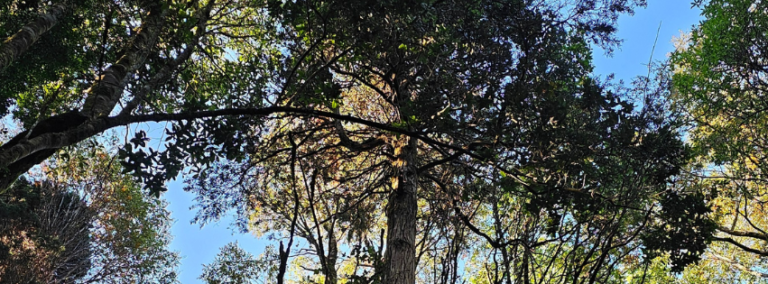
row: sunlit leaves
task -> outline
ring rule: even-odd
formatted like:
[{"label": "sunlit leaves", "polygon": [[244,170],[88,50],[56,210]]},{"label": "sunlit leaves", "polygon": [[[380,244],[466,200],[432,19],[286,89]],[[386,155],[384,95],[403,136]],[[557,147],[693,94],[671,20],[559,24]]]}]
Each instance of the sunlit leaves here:
[{"label": "sunlit leaves", "polygon": [[229,243],[221,249],[212,263],[203,265],[203,270],[199,278],[207,284],[262,284],[275,283],[276,267],[275,263],[277,258],[273,247],[267,247],[264,253],[258,257],[255,257],[250,253],[239,247],[237,243]]},{"label": "sunlit leaves", "polygon": [[671,56],[674,90],[672,96],[678,110],[686,114],[692,127],[688,135],[697,157],[689,175],[697,182],[687,185],[688,190],[701,192],[709,196],[708,204],[713,210],[712,219],[717,222],[716,242],[710,248],[703,263],[686,271],[684,278],[688,283],[694,283],[698,277],[714,278],[726,282],[743,281],[752,282],[762,277],[760,271],[764,270],[765,264],[754,255],[765,251],[765,229],[768,224],[763,208],[765,187],[765,141],[768,134],[766,126],[765,99],[766,83],[765,56],[768,45],[765,30],[768,25],[766,13],[766,3],[759,1],[717,0],[706,2],[703,6],[704,20],[678,44],[678,50]]}]

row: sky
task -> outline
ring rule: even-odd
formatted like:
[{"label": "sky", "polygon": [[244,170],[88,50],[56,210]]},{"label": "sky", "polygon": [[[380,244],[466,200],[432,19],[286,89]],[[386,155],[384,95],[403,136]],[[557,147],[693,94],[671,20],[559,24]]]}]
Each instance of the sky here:
[{"label": "sky", "polygon": [[[603,77],[613,73],[617,79],[628,82],[634,77],[647,74],[648,70],[647,64],[652,55],[653,61],[664,60],[673,49],[672,38],[680,36],[681,32],[688,32],[700,19],[700,10],[696,8],[692,9],[689,0],[649,0],[646,8],[636,10],[634,16],[624,15],[620,17],[618,27],[618,37],[624,40],[621,47],[615,50],[612,57],[607,57],[604,51],[596,49],[593,54],[594,73]],[[268,243],[248,234],[240,234],[230,229],[231,217],[214,224],[209,224],[202,228],[198,225],[190,223],[195,214],[190,208],[193,204],[194,194],[183,191],[181,181],[177,180],[168,185],[169,190],[162,196],[169,202],[169,210],[176,221],[170,230],[174,238],[170,246],[171,250],[180,252],[182,257],[179,277],[180,283],[204,283],[198,278],[202,269],[202,264],[211,263],[221,247],[236,240],[240,246],[254,255],[259,255]],[[658,41],[654,47],[658,30]]]}]

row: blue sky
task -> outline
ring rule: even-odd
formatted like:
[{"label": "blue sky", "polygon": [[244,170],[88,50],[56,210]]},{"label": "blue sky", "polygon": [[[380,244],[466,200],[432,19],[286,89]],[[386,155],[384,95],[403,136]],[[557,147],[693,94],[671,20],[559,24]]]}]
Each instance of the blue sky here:
[{"label": "blue sky", "polygon": [[[639,75],[647,75],[647,67],[652,51],[654,60],[664,60],[673,49],[672,38],[680,36],[681,32],[689,32],[692,26],[696,24],[701,20],[699,7],[692,9],[689,0],[649,0],[646,9],[637,9],[634,16],[624,15],[619,18],[618,35],[623,41],[621,47],[615,51],[612,57],[606,57],[603,51],[597,49],[593,54],[593,63],[595,67],[595,73],[600,75],[615,74],[615,78],[628,81]],[[654,50],[653,46],[658,32],[658,41]]]},{"label": "blue sky", "polygon": [[[595,73],[603,76],[613,73],[617,79],[628,81],[636,76],[647,74],[647,66],[653,47],[659,25],[661,23],[656,46],[653,55],[653,60],[663,60],[673,50],[672,37],[680,35],[681,31],[686,32],[700,20],[699,9],[692,9],[689,0],[649,0],[647,8],[637,10],[634,16],[625,15],[620,18],[618,36],[624,40],[620,48],[615,51],[612,57],[606,57],[603,51],[595,50],[594,57]],[[193,205],[194,195],[183,191],[181,181],[175,181],[170,183],[164,197],[169,203],[168,209],[172,212],[172,216],[176,221],[171,230],[174,237],[170,249],[180,252],[182,257],[179,280],[183,283],[202,283],[197,277],[201,274],[202,264],[210,263],[218,252],[219,248],[233,241],[238,241],[239,245],[255,255],[259,255],[267,243],[249,234],[239,234],[229,229],[231,217],[214,224],[209,224],[201,229],[199,225],[189,223],[196,213],[189,208]]]}]

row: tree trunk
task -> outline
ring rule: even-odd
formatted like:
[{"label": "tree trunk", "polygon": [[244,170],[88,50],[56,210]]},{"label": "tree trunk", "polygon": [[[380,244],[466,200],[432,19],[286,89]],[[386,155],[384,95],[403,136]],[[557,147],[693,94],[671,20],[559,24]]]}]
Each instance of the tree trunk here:
[{"label": "tree trunk", "polygon": [[59,19],[65,12],[66,7],[62,4],[55,4],[46,13],[41,15],[34,21],[24,26],[15,34],[4,41],[0,46],[0,74],[17,59],[46,32],[56,25]]},{"label": "tree trunk", "polygon": [[393,191],[390,195],[386,211],[387,221],[386,251],[384,255],[384,283],[393,284],[415,284],[416,265],[415,250],[417,201],[416,195],[417,185],[417,177],[415,160],[417,153],[417,140],[409,137],[408,144],[395,149],[397,159],[395,163],[396,175],[393,179]]},{"label": "tree trunk", "polygon": [[334,284],[338,283],[336,267],[335,265],[338,257],[338,248],[337,241],[334,230],[334,222],[332,222],[328,229],[328,251],[324,261],[323,266],[325,277],[324,284]]}]

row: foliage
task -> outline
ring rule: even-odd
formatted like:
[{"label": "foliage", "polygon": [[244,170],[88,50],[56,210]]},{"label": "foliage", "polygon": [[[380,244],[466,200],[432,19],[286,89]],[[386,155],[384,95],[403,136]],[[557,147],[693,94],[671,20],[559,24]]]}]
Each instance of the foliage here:
[{"label": "foliage", "polygon": [[[717,225],[709,218],[710,208],[705,205],[703,194],[690,194],[681,197],[675,193],[666,195],[661,202],[662,211],[657,218],[668,220],[663,226],[652,228],[650,234],[646,236],[644,241],[647,251],[669,252],[669,258],[671,262],[672,272],[680,272],[688,264],[698,261]],[[650,252],[649,257],[653,258],[659,255]]]},{"label": "foliage", "polygon": [[[500,20],[499,27],[522,26],[529,29],[493,30],[507,39],[495,41],[483,36],[482,16],[493,11],[477,8],[477,14],[465,14],[477,7],[413,6],[413,19],[407,14],[386,18],[377,11],[400,11],[386,3],[335,6],[331,1],[306,11],[303,3],[281,5],[275,14],[288,13],[285,39],[303,35],[304,43],[289,47],[307,61],[296,65],[293,80],[307,83],[286,86],[288,103],[345,115],[437,138],[418,143],[418,195],[416,251],[420,281],[452,283],[459,280],[461,272],[455,262],[460,255],[476,249],[477,261],[498,257],[498,265],[484,267],[499,277],[488,282],[520,280],[542,277],[548,281],[605,281],[621,277],[611,270],[621,258],[634,252],[651,217],[662,227],[669,222],[661,212],[644,209],[666,196],[668,178],[678,173],[688,155],[658,99],[664,90],[645,94],[643,88],[610,90],[608,86],[590,78],[589,50],[583,38],[543,19],[553,14],[508,3],[524,17]],[[331,118],[277,117],[255,128],[248,144],[249,161],[213,162],[190,179],[188,189],[199,194],[201,221],[215,220],[228,208],[237,207],[241,222],[250,220],[257,231],[278,232],[277,237],[289,242],[294,235],[306,240],[316,264],[302,266],[328,276],[333,266],[353,272],[348,277],[357,281],[379,281],[381,252],[385,240],[378,232],[388,227],[378,216],[393,217],[377,204],[388,203],[379,195],[395,193],[399,149],[406,141],[397,131],[385,130],[379,126],[346,124]],[[646,110],[635,112],[632,104],[621,98],[647,94]],[[349,255],[328,262],[329,251],[337,245],[353,247]],[[699,239],[685,245],[697,256],[708,239],[705,231]],[[463,141],[468,153],[444,146],[444,141]],[[666,232],[649,232],[660,239]],[[359,20],[344,13],[367,16]],[[525,251],[535,249],[538,259]],[[354,218],[346,219],[347,212],[354,212]],[[684,259],[680,267],[696,259]],[[485,245],[470,246],[473,241]]]},{"label": "foliage", "polygon": [[688,270],[683,279],[692,284],[701,279],[726,282],[748,282],[765,281],[764,264],[767,219],[763,209],[765,186],[765,152],[766,127],[765,100],[766,75],[764,67],[764,54],[767,49],[765,29],[768,25],[768,6],[761,1],[715,0],[703,2],[703,21],[680,40],[677,51],[671,57],[674,87],[672,97],[678,111],[685,114],[691,127],[688,136],[696,155],[695,163],[689,168],[687,191],[698,192],[706,197],[712,210],[712,218],[717,224],[717,233],[703,263]]},{"label": "foliage", "polygon": [[[166,250],[170,240],[169,229],[172,222],[164,201],[149,197],[134,183],[121,174],[119,165],[109,158],[104,150],[92,142],[89,149],[65,157],[59,156],[48,169],[43,183],[37,182],[33,185],[25,181],[17,182],[3,201],[2,256],[3,280],[15,283],[63,281],[75,283],[176,283],[175,268],[180,260],[177,253]],[[90,175],[80,175],[78,170],[87,170]]]},{"label": "foliage", "polygon": [[[622,282],[625,274],[656,273],[666,264],[649,256],[666,256],[674,270],[696,261],[711,238],[712,224],[705,216],[710,195],[682,190],[675,179],[692,155],[680,138],[680,127],[664,100],[669,85],[661,78],[645,78],[629,88],[592,78],[590,43],[614,48],[617,16],[645,4],[643,0],[535,1],[509,0],[497,1],[98,1],[82,7],[63,2],[86,23],[60,23],[68,32],[50,31],[43,36],[77,46],[65,63],[51,65],[55,75],[39,72],[22,81],[27,91],[46,95],[29,96],[20,91],[3,93],[24,129],[0,146],[0,192],[4,192],[18,177],[53,156],[46,177],[83,192],[100,219],[92,233],[97,244],[90,276],[144,282],[172,282],[177,255],[164,249],[168,241],[165,205],[141,195],[140,186],[156,196],[165,190],[165,182],[185,174],[188,190],[198,194],[199,222],[213,221],[235,208],[241,230],[258,230],[279,242],[279,249],[250,269],[253,258],[233,245],[225,248],[218,261],[201,277],[210,281],[239,274],[225,267],[229,257],[248,267],[243,277],[262,271],[277,282],[296,281],[375,283],[453,283],[469,279],[478,283],[546,282],[599,283]],[[112,128],[153,121],[169,123],[158,147],[144,130],[128,131],[116,157],[97,147],[99,133]],[[48,70],[42,62],[22,58],[13,64],[20,70]],[[4,22],[21,22],[11,16]],[[6,5],[7,12],[20,6]]]},{"label": "foliage", "polygon": [[2,222],[0,228],[0,280],[4,283],[33,283],[72,282],[83,278],[91,267],[91,247],[92,239],[89,232],[94,217],[93,213],[77,193],[49,184],[32,184],[23,179],[7,194],[3,195],[0,205]]},{"label": "foliage", "polygon": [[[126,29],[110,28],[108,32],[102,30],[105,22],[125,20],[108,11],[115,9],[106,1],[28,1],[2,0],[0,6],[0,36],[6,37],[16,32],[24,25],[34,20],[42,12],[57,4],[66,3],[69,9],[59,23],[26,52],[19,60],[0,75],[0,79],[3,83],[0,89],[0,115],[5,115],[11,110],[15,110],[14,117],[23,122],[26,127],[31,127],[34,123],[57,113],[63,113],[71,110],[71,104],[77,103],[77,88],[88,82],[93,82],[93,77],[88,74],[93,67],[102,68],[104,63],[114,59],[116,50],[102,49],[103,41],[125,32]],[[35,69],[28,66],[37,66]]]},{"label": "foliage", "polygon": [[257,258],[240,248],[237,243],[229,243],[220,250],[212,264],[203,265],[203,271],[199,278],[208,284],[222,284],[226,283],[235,284],[262,283],[274,283],[274,280],[276,272],[274,264],[275,258],[273,249],[269,246],[264,253]]},{"label": "foliage", "polygon": [[[92,266],[85,279],[102,283],[176,283],[176,268],[180,260],[178,253],[167,250],[171,240],[170,229],[172,221],[165,201],[151,197],[141,190],[140,186],[121,173],[122,169],[105,147],[92,140],[87,142],[88,146],[71,151],[65,156],[59,155],[47,170],[47,178],[68,187],[78,189],[85,197],[91,210],[96,214],[90,234],[93,241],[91,248],[93,254],[91,258]],[[83,170],[89,174],[82,176]]]}]

